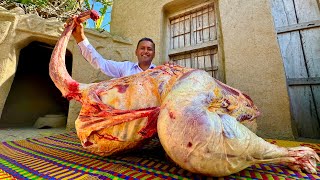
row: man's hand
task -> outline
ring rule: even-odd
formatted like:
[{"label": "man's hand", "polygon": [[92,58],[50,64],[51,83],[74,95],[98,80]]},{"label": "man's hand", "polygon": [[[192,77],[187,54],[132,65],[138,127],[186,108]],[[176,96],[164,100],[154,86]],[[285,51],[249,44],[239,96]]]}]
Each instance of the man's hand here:
[{"label": "man's hand", "polygon": [[76,20],[78,16],[72,16],[71,18],[67,20],[64,26],[66,27],[67,26],[71,23],[72,23],[72,20],[76,25],[76,26],[73,31],[72,34],[77,43],[81,42],[82,41],[86,38],[84,34],[84,28],[82,23],[80,23]]},{"label": "man's hand", "polygon": [[86,38],[84,34],[84,28],[82,23],[79,24],[78,22],[75,28],[72,33],[72,34],[76,41],[78,43],[82,41]]}]

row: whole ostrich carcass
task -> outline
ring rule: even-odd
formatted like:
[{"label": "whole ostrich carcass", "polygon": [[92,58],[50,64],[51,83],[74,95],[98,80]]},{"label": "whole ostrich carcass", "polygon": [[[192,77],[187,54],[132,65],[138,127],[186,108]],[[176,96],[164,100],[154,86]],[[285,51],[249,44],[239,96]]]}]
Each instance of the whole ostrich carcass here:
[{"label": "whole ostrich carcass", "polygon": [[90,18],[97,19],[99,15],[94,11],[87,11],[71,19],[67,24],[52,53],[49,70],[51,78],[64,97],[81,102],[82,108],[75,123],[77,134],[84,148],[99,155],[105,156],[130,150],[137,147],[157,133],[161,143],[166,152],[173,161],[183,168],[192,172],[212,176],[223,176],[238,172],[255,163],[282,163],[297,171],[303,170],[309,173],[316,173],[316,163],[319,159],[318,155],[311,149],[307,147],[284,148],[268,143],[244,126],[242,122],[253,122],[260,113],[249,97],[238,90],[228,86],[211,77],[204,71],[176,66],[172,67],[166,66],[159,66],[154,69],[130,76],[97,83],[85,84],[75,81],[68,73],[65,67],[65,55],[66,47],[72,32],[77,23],[83,22]]}]

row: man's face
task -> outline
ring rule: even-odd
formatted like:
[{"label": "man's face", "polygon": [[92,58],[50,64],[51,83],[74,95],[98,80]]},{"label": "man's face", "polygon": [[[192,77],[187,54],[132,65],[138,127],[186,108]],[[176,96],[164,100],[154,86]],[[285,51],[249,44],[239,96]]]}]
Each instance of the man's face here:
[{"label": "man's face", "polygon": [[139,64],[140,63],[151,63],[155,55],[155,49],[152,42],[148,41],[141,41],[138,46],[135,52],[136,56],[137,56]]}]

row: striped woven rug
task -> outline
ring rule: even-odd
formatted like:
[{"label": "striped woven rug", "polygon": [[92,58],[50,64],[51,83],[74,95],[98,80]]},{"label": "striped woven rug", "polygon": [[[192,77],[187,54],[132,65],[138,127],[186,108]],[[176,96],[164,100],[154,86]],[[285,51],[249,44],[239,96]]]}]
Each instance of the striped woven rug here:
[{"label": "striped woven rug", "polygon": [[[151,142],[140,150],[120,155],[107,157],[102,157],[86,152],[81,146],[75,133],[69,133],[39,138],[31,138],[24,140],[2,142],[0,145],[0,179],[215,179],[194,174],[180,168],[167,160],[164,152],[156,139]],[[306,174],[292,171],[281,165],[263,164],[256,164],[238,173],[218,179],[320,179],[320,174]],[[282,143],[289,146],[293,143],[302,144],[297,142],[268,140],[273,143]],[[312,147],[319,151],[320,144],[310,144],[304,143],[303,145]]]}]

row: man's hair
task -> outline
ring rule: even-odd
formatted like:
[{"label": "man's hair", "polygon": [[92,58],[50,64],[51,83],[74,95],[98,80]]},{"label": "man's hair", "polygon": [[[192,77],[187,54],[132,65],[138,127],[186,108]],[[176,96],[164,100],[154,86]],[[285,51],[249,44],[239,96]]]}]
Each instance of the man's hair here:
[{"label": "man's hair", "polygon": [[140,39],[137,44],[137,47],[135,48],[139,48],[138,47],[140,43],[140,42],[144,41],[148,41],[152,43],[155,51],[155,44],[151,38],[143,37],[145,38]]}]

